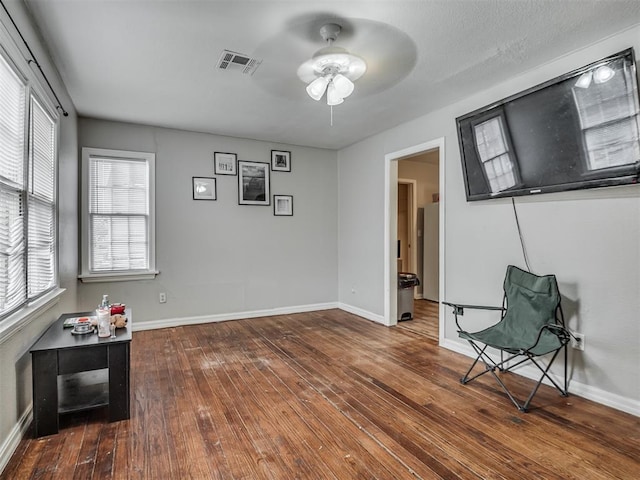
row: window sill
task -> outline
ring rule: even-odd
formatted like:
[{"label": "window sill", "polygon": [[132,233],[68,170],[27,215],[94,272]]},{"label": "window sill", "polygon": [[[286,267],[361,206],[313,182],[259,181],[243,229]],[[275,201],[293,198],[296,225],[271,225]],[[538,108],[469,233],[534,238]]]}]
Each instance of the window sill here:
[{"label": "window sill", "polygon": [[93,274],[85,274],[78,277],[82,283],[116,282],[125,281],[152,280],[161,272],[157,271],[149,271],[147,272],[123,273]]},{"label": "window sill", "polygon": [[14,335],[23,329],[47,310],[51,308],[59,302],[60,298],[66,289],[56,288],[54,290],[37,299],[18,311],[0,322],[0,345],[8,340]]}]

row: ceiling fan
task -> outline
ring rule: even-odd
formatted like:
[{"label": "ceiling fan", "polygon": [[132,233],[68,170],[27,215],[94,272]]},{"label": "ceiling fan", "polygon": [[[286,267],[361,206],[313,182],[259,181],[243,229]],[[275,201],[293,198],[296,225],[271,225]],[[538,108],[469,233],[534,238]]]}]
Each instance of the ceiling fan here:
[{"label": "ceiling fan", "polygon": [[343,27],[335,23],[327,23],[320,28],[320,34],[327,46],[317,51],[312,58],[303,63],[298,69],[297,74],[300,79],[307,84],[306,91],[311,98],[318,101],[326,94],[326,101],[329,106],[334,106],[343,103],[344,99],[353,93],[355,86],[353,82],[361,77],[367,71],[367,65],[361,57],[350,53],[343,48],[333,46]]}]

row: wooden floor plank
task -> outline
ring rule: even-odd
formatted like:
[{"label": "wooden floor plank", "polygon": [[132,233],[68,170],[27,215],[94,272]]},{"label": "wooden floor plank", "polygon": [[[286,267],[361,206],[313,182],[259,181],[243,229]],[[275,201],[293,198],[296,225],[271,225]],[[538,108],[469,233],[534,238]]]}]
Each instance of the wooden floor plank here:
[{"label": "wooden floor plank", "polygon": [[[360,418],[358,425],[364,420],[368,428],[374,425],[392,436],[397,431],[408,431],[417,432],[423,427],[424,415],[415,415],[415,405],[407,408],[406,402],[398,401],[397,396],[391,395],[383,389],[357,374],[352,367],[337,370],[331,363],[330,356],[325,356],[317,349],[298,340],[301,351],[313,351],[314,355],[306,356],[297,355],[296,345],[289,343],[290,356],[309,360],[302,365],[307,376],[318,379],[320,389],[324,388],[327,395],[332,391],[336,402],[342,410],[351,409],[352,419],[356,411]],[[430,453],[430,467],[443,477],[458,476],[461,472],[452,470],[459,467],[450,449],[444,449],[439,452],[432,449]],[[476,457],[474,462],[478,475],[482,478],[487,478],[491,474],[499,473],[486,468],[479,468],[484,460],[488,461],[485,456],[495,456],[499,453],[479,443],[475,445]],[[403,439],[403,446],[408,450],[421,456],[424,462],[428,461],[425,454],[429,449],[431,435],[422,438]],[[335,379],[347,383],[353,387],[350,393],[340,391]],[[433,430],[449,428],[442,425],[436,425],[431,430],[432,435],[437,435]],[[510,469],[504,468],[503,475],[511,474]],[[372,363],[366,366],[371,369],[376,367]],[[463,443],[469,443],[468,438],[464,438]],[[375,408],[370,407],[370,403],[374,404]],[[370,401],[375,396],[375,402]],[[394,422],[388,422],[392,417]]]},{"label": "wooden floor plank", "polygon": [[[553,388],[542,385],[528,414],[519,413],[489,375],[463,386],[458,381],[471,360],[437,346],[437,304],[418,300],[413,319],[390,329],[339,310],[334,310],[135,332],[131,352],[131,420],[107,423],[106,409],[62,416],[60,434],[38,439],[25,436],[1,476],[0,480],[58,478],[99,479],[355,479],[422,479],[445,478],[482,479],[635,479],[640,469],[640,419],[572,395],[563,399]],[[503,376],[518,395],[526,395],[534,382],[510,373]]]},{"label": "wooden floor plank", "polygon": [[[243,380],[252,386],[248,389],[245,389],[251,400],[255,414],[255,420],[263,429],[263,436],[268,439],[274,432],[278,432],[275,438],[279,451],[275,453],[280,456],[288,472],[288,478],[328,478],[320,476],[320,471],[314,469],[309,463],[309,458],[317,456],[316,449],[309,442],[314,433],[302,419],[290,406],[288,395],[282,395],[274,384],[279,384],[283,380],[275,374],[276,369],[271,366],[280,360],[275,357],[269,357],[269,352],[260,341],[254,340],[249,349],[245,346],[234,353],[229,352],[235,359],[245,365],[245,375]],[[273,414],[278,411],[278,415]]]},{"label": "wooden floor plank", "polygon": [[[360,438],[357,450],[350,452],[349,447],[332,440],[343,427],[341,422],[326,424],[333,417],[321,411],[321,407],[330,410],[334,407],[325,403],[320,392],[309,390],[310,383],[305,377],[299,375],[284,362],[280,356],[266,343],[260,354],[262,359],[269,358],[280,359],[281,362],[267,361],[265,366],[273,375],[274,380],[286,386],[289,390],[293,390],[302,385],[303,389],[299,390],[297,396],[304,400],[299,404],[301,408],[292,408],[293,416],[286,416],[297,426],[296,430],[300,431],[304,428],[310,430],[305,434],[317,438],[322,448],[317,450],[324,458],[328,469],[332,471],[334,475],[344,475],[344,460],[348,459],[350,465],[359,462],[361,457],[366,464],[359,467],[370,473],[370,478],[394,478],[393,473],[377,460],[376,456],[379,452],[380,446],[372,444],[367,437]],[[284,396],[282,404],[291,406],[289,402]],[[334,459],[340,459],[333,463]],[[304,478],[314,478],[305,476]]]}]

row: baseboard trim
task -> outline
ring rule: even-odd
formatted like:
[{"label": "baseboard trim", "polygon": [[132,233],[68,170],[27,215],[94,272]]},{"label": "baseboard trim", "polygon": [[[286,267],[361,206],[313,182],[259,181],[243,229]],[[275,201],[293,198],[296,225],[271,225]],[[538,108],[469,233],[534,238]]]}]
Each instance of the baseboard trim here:
[{"label": "baseboard trim", "polygon": [[17,448],[21,440],[24,436],[32,420],[32,405],[29,405],[28,407],[11,430],[9,434],[0,447],[0,473],[3,472]]},{"label": "baseboard trim", "polygon": [[233,320],[238,320],[278,315],[283,315],[340,308],[338,303],[334,302],[314,304],[260,310],[199,316],[182,317],[136,322],[133,323],[132,331],[140,331],[183,326],[219,322]]},{"label": "baseboard trim", "polygon": [[357,307],[347,304],[343,303],[339,303],[338,308],[347,312],[381,324],[386,325],[384,318],[384,316],[373,313]]},{"label": "baseboard trim", "polygon": [[325,310],[337,308],[378,323],[385,324],[383,316],[346,304],[338,302],[326,302],[328,303],[315,304],[251,311],[198,316],[182,317],[136,322],[133,323],[132,331],[140,331],[174,327],[219,322],[233,320],[238,320],[278,315],[283,315]]},{"label": "baseboard trim", "polygon": [[[636,416],[640,417],[640,400],[622,396],[582,383],[569,379],[568,389],[569,393],[624,412]],[[472,358],[475,357],[475,353],[471,347],[449,339],[446,339],[439,345],[445,348]],[[526,378],[538,380],[540,375],[540,371],[531,366],[518,368],[514,373],[518,373]],[[551,375],[554,379],[560,383],[561,379],[556,376]],[[543,383],[547,385],[552,383],[545,379]]]}]

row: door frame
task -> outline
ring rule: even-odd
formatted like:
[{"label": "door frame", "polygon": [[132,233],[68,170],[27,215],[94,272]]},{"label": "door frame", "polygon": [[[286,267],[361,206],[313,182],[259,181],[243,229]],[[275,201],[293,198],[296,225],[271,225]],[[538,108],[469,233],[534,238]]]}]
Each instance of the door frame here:
[{"label": "door frame", "polygon": [[408,268],[404,270],[407,272],[417,272],[417,189],[417,181],[412,179],[406,179],[398,178],[397,183],[409,185],[408,192],[408,216],[408,230],[407,234],[409,238],[410,244],[408,251],[409,255],[408,262]]},{"label": "door frame", "polygon": [[[397,211],[398,160],[405,159],[420,153],[438,149],[439,155],[439,190],[440,194],[439,209],[439,283],[440,297],[445,299],[445,278],[446,274],[445,263],[445,220],[446,216],[445,199],[445,138],[441,137],[430,141],[385,154],[384,212],[384,324],[388,326],[397,325],[397,316],[392,313],[397,311]],[[444,310],[441,302],[439,306],[439,344],[443,343],[445,336]]]}]

